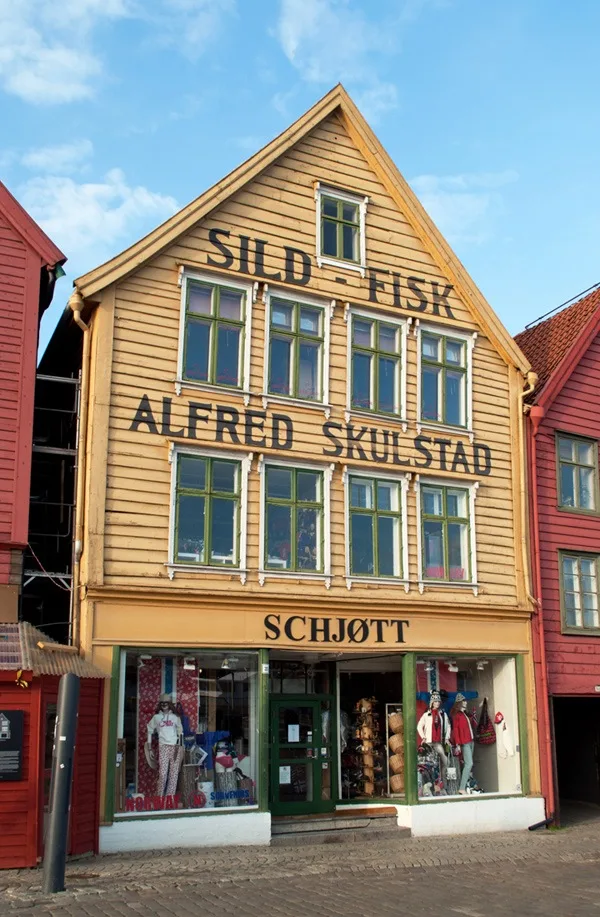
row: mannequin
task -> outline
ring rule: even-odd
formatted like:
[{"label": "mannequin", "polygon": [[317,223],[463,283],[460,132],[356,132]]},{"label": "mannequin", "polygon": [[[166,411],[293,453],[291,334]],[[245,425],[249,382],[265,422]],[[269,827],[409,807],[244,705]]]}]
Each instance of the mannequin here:
[{"label": "mannequin", "polygon": [[431,692],[429,707],[422,715],[417,725],[417,730],[422,742],[430,745],[439,757],[442,765],[443,783],[448,762],[445,746],[450,745],[450,738],[451,728],[449,719],[442,707],[441,693],[435,690]]},{"label": "mannequin", "polygon": [[457,693],[451,713],[452,726],[451,731],[451,742],[455,749],[454,753],[458,755],[459,749],[462,754],[463,766],[458,793],[462,795],[467,795],[467,784],[472,772],[473,766],[474,735],[470,719],[466,711],[467,707],[467,701],[463,694]]},{"label": "mannequin", "polygon": [[183,730],[180,717],[176,715],[171,695],[167,694],[161,694],[155,715],[147,723],[147,740],[145,748],[147,760],[151,767],[156,768],[156,758],[151,744],[154,732],[158,735],[158,761],[157,796],[175,795],[183,754],[182,740],[183,736]]}]

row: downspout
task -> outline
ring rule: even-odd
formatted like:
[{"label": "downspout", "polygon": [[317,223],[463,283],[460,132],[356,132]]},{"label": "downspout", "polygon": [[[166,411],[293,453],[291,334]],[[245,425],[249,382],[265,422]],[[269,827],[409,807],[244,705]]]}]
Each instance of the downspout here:
[{"label": "downspout", "polygon": [[520,468],[520,490],[521,512],[521,546],[523,567],[527,597],[535,607],[536,601],[532,594],[532,590],[530,578],[530,569],[527,532],[528,522],[526,509],[528,501],[525,456],[524,429],[525,420],[523,415],[528,411],[524,403],[525,398],[533,392],[538,380],[538,376],[534,371],[529,371],[526,378],[527,386],[519,395],[521,409],[519,413],[518,430],[518,437],[519,453],[521,457]]},{"label": "downspout", "polygon": [[552,762],[552,738],[551,734],[546,649],[543,622],[541,556],[539,529],[538,481],[537,474],[537,437],[540,425],[545,413],[544,407],[532,405],[529,412],[530,420],[528,440],[531,472],[531,531],[533,546],[533,565],[534,589],[536,596],[536,610],[532,620],[534,641],[537,645],[539,673],[539,689],[538,710],[541,714],[538,729],[541,757],[542,792],[546,800],[546,818],[554,818],[556,809],[555,789]]},{"label": "downspout", "polygon": [[76,288],[67,302],[73,313],[73,319],[83,332],[83,345],[80,392],[79,397],[80,410],[77,443],[77,455],[74,539],[73,554],[72,602],[72,644],[79,649],[81,640],[80,607],[80,561],[83,549],[84,495],[85,491],[88,408],[88,395],[89,387],[91,340],[90,326],[83,321],[80,314],[85,301]]}]

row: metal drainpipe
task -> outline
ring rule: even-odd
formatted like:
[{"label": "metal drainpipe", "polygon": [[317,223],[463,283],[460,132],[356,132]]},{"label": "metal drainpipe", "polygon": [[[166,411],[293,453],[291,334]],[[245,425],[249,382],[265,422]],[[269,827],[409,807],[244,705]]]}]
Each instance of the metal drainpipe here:
[{"label": "metal drainpipe", "polygon": [[538,515],[537,446],[537,436],[545,411],[542,406],[533,405],[530,410],[530,431],[528,439],[531,451],[531,488],[533,552],[533,571],[535,580],[536,610],[534,617],[534,636],[537,643],[539,658],[539,681],[541,698],[538,698],[538,707],[542,715],[539,724],[539,736],[542,755],[542,787],[546,800],[546,817],[554,817],[556,804],[552,758],[552,739],[550,727],[549,696],[548,690],[547,665],[543,619],[541,561]]},{"label": "metal drainpipe", "polygon": [[529,560],[527,531],[528,527],[528,521],[526,509],[527,503],[527,490],[525,458],[524,426],[525,422],[523,415],[527,412],[524,403],[524,399],[533,392],[538,380],[538,376],[535,372],[529,371],[526,378],[528,387],[519,394],[521,406],[518,428],[519,453],[522,459],[520,466],[520,489],[521,511],[522,531],[521,540],[522,558],[527,597],[535,607],[536,601],[532,594],[529,571],[530,567]]},{"label": "metal drainpipe", "polygon": [[75,536],[73,556],[72,603],[72,642],[79,650],[81,641],[80,602],[79,588],[80,584],[80,560],[83,549],[83,525],[84,513],[83,509],[86,471],[86,453],[90,359],[90,326],[83,321],[80,314],[85,301],[76,288],[70,298],[68,304],[72,310],[74,320],[83,332],[83,345],[80,396],[80,410],[77,446],[76,494],[75,501]]}]

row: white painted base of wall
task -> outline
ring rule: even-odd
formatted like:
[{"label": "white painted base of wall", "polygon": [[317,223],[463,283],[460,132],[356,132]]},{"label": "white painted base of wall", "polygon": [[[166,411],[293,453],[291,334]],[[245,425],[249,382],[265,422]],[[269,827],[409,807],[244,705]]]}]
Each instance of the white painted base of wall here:
[{"label": "white painted base of wall", "polygon": [[453,802],[443,802],[421,803],[416,806],[397,806],[399,827],[410,827],[413,837],[469,834],[505,831],[523,830],[545,818],[544,801],[542,797],[518,797],[484,798],[479,797],[471,800],[467,799]]},{"label": "white painted base of wall", "polygon": [[242,813],[216,814],[174,818],[140,819],[133,818],[116,822],[111,826],[100,827],[100,853],[109,853],[172,848],[188,848],[210,846],[269,845],[271,837],[271,816],[269,812]]}]

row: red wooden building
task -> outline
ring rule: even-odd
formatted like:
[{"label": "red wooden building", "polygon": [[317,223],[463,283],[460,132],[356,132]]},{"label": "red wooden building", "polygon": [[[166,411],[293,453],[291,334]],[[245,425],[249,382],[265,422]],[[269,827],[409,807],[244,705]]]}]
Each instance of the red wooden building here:
[{"label": "red wooden building", "polygon": [[600,498],[598,445],[600,438],[600,291],[598,287],[574,303],[518,334],[516,340],[538,375],[538,383],[530,399],[527,426],[533,583],[538,606],[534,629],[544,792],[548,814],[559,811],[559,799],[600,803],[600,613],[599,609],[600,549]]},{"label": "red wooden building", "polygon": [[[68,855],[98,852],[100,774],[100,746],[104,673],[80,657],[74,648],[58,644],[28,623],[0,625],[0,869],[36,866],[42,856],[44,824],[47,811],[58,686],[61,675],[71,671],[80,677],[80,699],[74,763],[68,846]],[[15,712],[22,712],[22,735],[10,747],[14,758],[10,761],[5,749],[11,738],[9,727]],[[10,774],[10,764],[14,763],[17,745],[19,756],[19,775]]]},{"label": "red wooden building", "polygon": [[50,240],[13,197],[4,185],[0,182],[0,621],[17,621],[23,550],[28,542],[28,527],[33,413],[39,324],[41,316],[51,302],[57,270],[66,260],[65,256]]}]

